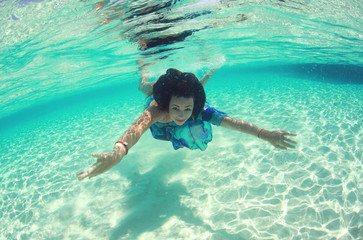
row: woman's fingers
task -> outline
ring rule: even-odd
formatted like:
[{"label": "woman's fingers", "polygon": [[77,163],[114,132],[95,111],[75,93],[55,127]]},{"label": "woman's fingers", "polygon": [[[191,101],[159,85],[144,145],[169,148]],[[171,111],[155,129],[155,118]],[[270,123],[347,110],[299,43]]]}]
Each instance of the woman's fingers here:
[{"label": "woman's fingers", "polygon": [[[282,131],[282,137],[281,144],[285,147],[291,148],[295,148],[296,147],[290,144],[289,143],[296,144],[297,144],[297,142],[291,139],[286,137],[286,135],[293,136],[297,136],[297,134],[286,131]],[[288,143],[286,142],[290,142]]]},{"label": "woman's fingers", "polygon": [[77,173],[79,181],[80,180],[82,180],[87,177],[91,178],[91,177],[95,176],[95,173],[94,173],[97,168],[98,165],[93,165],[88,171],[84,172]]},{"label": "woman's fingers", "polygon": [[273,146],[275,146],[275,147],[283,150],[287,150],[287,148],[278,144],[277,144]]},{"label": "woman's fingers", "polygon": [[102,160],[102,154],[93,153],[92,156],[97,158],[97,162],[88,169],[89,170],[85,172],[81,172],[77,173],[79,181],[80,180],[82,180],[87,177],[91,177],[89,178],[96,176],[102,172],[99,171],[103,169],[100,169],[103,161]]},{"label": "woman's fingers", "polygon": [[289,138],[284,138],[285,141],[295,144],[297,144],[297,142]]},{"label": "woman's fingers", "polygon": [[101,165],[100,166],[90,173],[89,176],[91,178],[96,176],[106,171],[107,170],[107,166]]},{"label": "woman's fingers", "polygon": [[286,131],[282,131],[282,135],[285,136],[283,135],[297,136],[297,134]]},{"label": "woman's fingers", "polygon": [[79,181],[87,177],[92,178],[90,177],[94,177],[102,173],[104,169],[102,167],[102,162],[99,162],[95,164],[88,170],[89,171],[77,173]]},{"label": "woman's fingers", "polygon": [[78,180],[82,180],[88,176],[88,172],[79,172],[78,174],[77,172],[78,178]]},{"label": "woman's fingers", "polygon": [[286,147],[290,148],[294,148],[296,147],[285,142],[282,142],[281,144]]}]

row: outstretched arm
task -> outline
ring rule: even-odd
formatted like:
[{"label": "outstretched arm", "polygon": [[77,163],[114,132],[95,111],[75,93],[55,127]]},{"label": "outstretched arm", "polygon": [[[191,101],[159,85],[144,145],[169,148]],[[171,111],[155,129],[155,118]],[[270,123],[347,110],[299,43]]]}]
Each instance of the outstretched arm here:
[{"label": "outstretched arm", "polygon": [[277,148],[286,150],[288,148],[295,148],[294,146],[288,143],[297,144],[297,142],[285,136],[296,136],[296,134],[281,130],[273,131],[269,131],[258,127],[248,122],[242,120],[231,118],[227,116],[223,118],[220,126],[230,129],[238,131],[252,135],[267,141]]},{"label": "outstretched arm", "polygon": [[97,162],[92,166],[85,172],[81,172],[77,174],[79,181],[87,177],[91,178],[103,173],[119,163],[123,157],[127,154],[127,151],[135,145],[138,141],[142,135],[150,126],[161,118],[162,112],[154,106],[151,106],[145,110],[140,116],[129,128],[121,137],[119,140],[128,145],[125,146],[124,144],[117,142],[114,146],[114,148],[112,152],[103,153],[99,154],[92,154],[92,156],[97,158]]}]

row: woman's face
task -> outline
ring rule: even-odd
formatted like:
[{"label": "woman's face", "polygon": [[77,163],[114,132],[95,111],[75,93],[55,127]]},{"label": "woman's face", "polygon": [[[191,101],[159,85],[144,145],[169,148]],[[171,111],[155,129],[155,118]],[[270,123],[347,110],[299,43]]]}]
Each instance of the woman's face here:
[{"label": "woman's face", "polygon": [[170,119],[176,123],[178,125],[183,125],[187,119],[188,120],[190,118],[193,112],[194,104],[194,99],[191,97],[180,97],[172,96],[169,105],[169,115]]}]

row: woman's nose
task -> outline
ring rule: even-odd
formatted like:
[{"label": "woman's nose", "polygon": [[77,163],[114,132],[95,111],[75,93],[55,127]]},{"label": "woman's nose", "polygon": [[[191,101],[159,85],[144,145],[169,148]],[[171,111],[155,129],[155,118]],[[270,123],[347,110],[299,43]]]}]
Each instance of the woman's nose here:
[{"label": "woman's nose", "polygon": [[178,115],[179,120],[180,119],[184,119],[185,114],[184,111],[180,111]]}]

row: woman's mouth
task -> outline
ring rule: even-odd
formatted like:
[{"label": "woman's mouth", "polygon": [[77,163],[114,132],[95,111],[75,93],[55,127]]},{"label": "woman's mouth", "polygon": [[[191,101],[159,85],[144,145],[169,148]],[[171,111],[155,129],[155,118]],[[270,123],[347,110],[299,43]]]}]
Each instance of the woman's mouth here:
[{"label": "woman's mouth", "polygon": [[176,119],[177,122],[182,123],[186,120],[184,120]]}]

